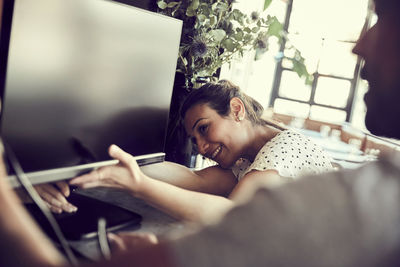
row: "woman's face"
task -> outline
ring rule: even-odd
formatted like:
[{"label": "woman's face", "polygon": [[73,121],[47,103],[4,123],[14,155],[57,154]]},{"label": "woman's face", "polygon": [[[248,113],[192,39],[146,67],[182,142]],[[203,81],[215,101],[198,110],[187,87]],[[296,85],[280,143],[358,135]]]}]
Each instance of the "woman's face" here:
[{"label": "woman's face", "polygon": [[184,120],[185,129],[192,141],[197,147],[200,154],[217,162],[224,168],[229,168],[239,159],[243,150],[245,134],[243,134],[243,129],[232,113],[225,117],[220,116],[217,112],[206,104],[199,104],[192,107],[186,112]]}]

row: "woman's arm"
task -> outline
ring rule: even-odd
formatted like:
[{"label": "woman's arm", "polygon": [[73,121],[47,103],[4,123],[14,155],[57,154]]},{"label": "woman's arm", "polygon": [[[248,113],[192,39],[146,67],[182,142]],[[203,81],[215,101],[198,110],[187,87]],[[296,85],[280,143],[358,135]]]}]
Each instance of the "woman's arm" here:
[{"label": "woman's arm", "polygon": [[271,169],[263,171],[253,170],[245,175],[240,181],[228,197],[237,203],[240,202],[244,202],[248,201],[258,188],[263,187],[273,187],[281,185],[283,183],[283,179],[276,170]]},{"label": "woman's arm", "polygon": [[[88,174],[72,179],[69,183],[85,188],[101,186],[118,188],[128,190],[134,196],[142,199],[151,205],[167,213],[176,218],[188,221],[201,221],[206,222],[220,216],[226,211],[231,208],[233,204],[230,200],[224,197],[209,194],[187,190],[165,182],[151,178],[142,171],[133,157],[116,146],[111,146],[109,151],[112,158],[119,159],[119,165],[103,167],[93,171]],[[235,178],[231,171],[218,168],[211,168],[198,173],[206,176],[208,174],[221,184],[219,188],[232,188],[232,182]],[[200,181],[204,178],[197,173],[192,172],[181,168],[182,172],[177,176],[181,182],[182,178],[179,175],[188,174],[187,179],[196,179]],[[194,186],[189,183],[185,186]],[[172,177],[171,172],[168,177]],[[210,182],[212,178],[207,178]],[[197,189],[201,188],[198,185]],[[171,165],[175,168],[177,166]]]},{"label": "woman's arm", "polygon": [[220,217],[233,206],[232,201],[224,197],[205,193],[192,191],[175,186],[164,182],[149,178],[143,179],[141,187],[134,196],[144,200],[151,205],[165,212],[178,219],[187,221],[200,222],[208,222]]},{"label": "woman's arm", "polygon": [[225,170],[217,166],[210,167],[197,171],[193,171],[185,166],[175,163],[165,161],[165,162],[148,165],[141,167],[142,172],[150,177],[188,190],[224,196],[228,196],[236,185],[237,180],[230,170]]}]

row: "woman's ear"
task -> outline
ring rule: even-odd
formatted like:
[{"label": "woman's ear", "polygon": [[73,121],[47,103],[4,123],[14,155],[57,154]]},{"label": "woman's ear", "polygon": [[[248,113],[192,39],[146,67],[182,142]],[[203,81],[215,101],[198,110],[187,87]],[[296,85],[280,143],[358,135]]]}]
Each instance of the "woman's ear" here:
[{"label": "woman's ear", "polygon": [[245,107],[243,101],[239,98],[237,97],[233,97],[230,101],[230,105],[231,113],[235,119],[237,121],[241,121],[244,119],[246,111],[245,112]]}]

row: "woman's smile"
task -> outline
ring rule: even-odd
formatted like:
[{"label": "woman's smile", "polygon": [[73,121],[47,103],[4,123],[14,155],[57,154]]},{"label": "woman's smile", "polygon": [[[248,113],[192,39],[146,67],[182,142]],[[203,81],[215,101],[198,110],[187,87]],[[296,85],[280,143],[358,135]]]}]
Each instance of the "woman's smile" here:
[{"label": "woman's smile", "polygon": [[211,159],[212,159],[214,160],[220,153],[222,149],[222,148],[221,144],[220,147],[219,145],[213,153],[212,152]]}]

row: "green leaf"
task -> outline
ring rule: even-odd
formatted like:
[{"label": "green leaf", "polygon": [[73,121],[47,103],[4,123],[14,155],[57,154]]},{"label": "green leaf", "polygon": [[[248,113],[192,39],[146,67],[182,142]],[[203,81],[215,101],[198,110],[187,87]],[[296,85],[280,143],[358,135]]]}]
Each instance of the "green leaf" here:
[{"label": "green leaf", "polygon": [[244,37],[244,42],[246,42],[246,43],[251,41],[253,38],[254,37],[250,34],[246,34]]},{"label": "green leaf", "polygon": [[192,17],[196,15],[196,11],[190,8],[187,8],[186,13],[186,14],[188,17]]},{"label": "green leaf", "polygon": [[175,17],[175,13],[178,11],[179,7],[178,5],[171,13],[172,16]]},{"label": "green leaf", "polygon": [[274,18],[271,18],[271,23],[268,29],[268,35],[275,36],[279,38],[281,37],[281,33],[283,30],[283,26],[278,20],[276,17],[272,17]]},{"label": "green leaf", "polygon": [[235,35],[234,33],[233,36],[235,39],[235,40],[240,41],[242,40],[244,35],[242,31],[238,31]]},{"label": "green leaf", "polygon": [[190,17],[195,16],[196,14],[196,12],[199,6],[199,0],[193,0],[189,6],[188,7],[186,11],[186,15]]},{"label": "green leaf", "polygon": [[214,27],[216,25],[217,21],[217,17],[213,15],[214,16],[210,16],[210,27]]},{"label": "green leaf", "polygon": [[202,14],[201,14],[197,16],[198,21],[202,24],[205,22],[206,18],[206,16]]},{"label": "green leaf", "polygon": [[211,11],[208,5],[204,3],[200,3],[200,4],[197,10],[198,10],[198,13],[201,14],[205,15],[206,17],[209,16]]},{"label": "green leaf", "polygon": [[293,64],[293,71],[295,71],[300,78],[303,77],[305,78],[305,82],[307,85],[311,85],[313,80],[313,76],[309,74],[306,67],[304,63],[304,58],[301,58],[301,60],[291,59]]},{"label": "green leaf", "polygon": [[248,27],[246,27],[242,30],[246,32],[246,33],[250,33],[251,31],[252,30]]},{"label": "green leaf", "polygon": [[257,33],[259,31],[259,27],[254,27],[250,30],[254,33]]},{"label": "green leaf", "polygon": [[163,1],[158,1],[157,4],[160,9],[165,9],[167,7],[167,3]]},{"label": "green leaf", "polygon": [[265,11],[269,6],[271,4],[272,0],[265,0],[264,2],[264,6],[263,10]]},{"label": "green leaf", "polygon": [[222,12],[224,11],[228,11],[228,5],[225,3],[219,2],[215,2],[217,3],[212,4],[211,9],[214,11]]},{"label": "green leaf", "polygon": [[184,65],[186,66],[188,63],[186,58],[183,57],[181,58]]},{"label": "green leaf", "polygon": [[223,2],[219,3],[218,8],[220,11],[228,11],[229,7],[226,3],[221,3]]},{"label": "green leaf", "polygon": [[297,73],[299,77],[301,77],[306,73],[308,73],[304,64],[300,64],[302,63],[296,60],[293,60],[293,70]]},{"label": "green leaf", "polygon": [[234,42],[230,39],[225,39],[222,43],[222,44],[228,52],[233,52],[235,48]]},{"label": "green leaf", "polygon": [[219,43],[219,41],[220,43],[225,36],[226,36],[226,32],[224,30],[220,29],[218,29],[210,31],[210,33],[215,41]]},{"label": "green leaf", "polygon": [[311,86],[313,82],[314,78],[314,76],[309,74],[306,76],[306,81],[305,82],[306,84]]},{"label": "green leaf", "polygon": [[192,0],[192,1],[189,7],[190,7],[195,10],[197,10],[199,6],[199,0]]},{"label": "green leaf", "polygon": [[168,6],[166,7],[171,8],[179,4],[179,2],[171,2],[166,5]]},{"label": "green leaf", "polygon": [[243,18],[244,15],[243,14],[240,10],[236,9],[235,8],[232,12],[234,19],[238,21]]},{"label": "green leaf", "polygon": [[208,3],[201,2],[199,5],[199,8],[207,8],[208,10]]}]

